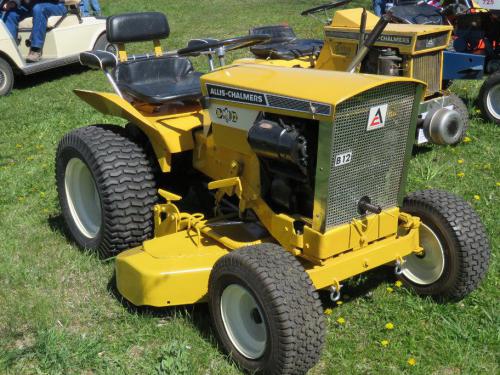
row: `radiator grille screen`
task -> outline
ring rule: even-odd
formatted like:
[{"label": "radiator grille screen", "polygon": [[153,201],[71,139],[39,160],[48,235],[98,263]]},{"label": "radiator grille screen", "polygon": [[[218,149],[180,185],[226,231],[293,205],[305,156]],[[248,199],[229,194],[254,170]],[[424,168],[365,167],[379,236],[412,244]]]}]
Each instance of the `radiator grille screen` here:
[{"label": "radiator grille screen", "polygon": [[[325,213],[325,230],[360,217],[357,211],[357,204],[362,197],[367,196],[375,203],[385,208],[396,206],[405,165],[405,157],[408,138],[415,135],[409,133],[417,85],[410,83],[394,83],[378,87],[349,99],[339,105],[334,119],[331,144],[330,171],[327,189]],[[371,108],[388,104],[384,127],[367,131]],[[346,164],[335,166],[337,156],[352,153],[351,161]]]},{"label": "radiator grille screen", "polygon": [[428,84],[427,93],[430,94],[434,93],[440,90],[441,86],[440,77],[440,72],[442,51],[433,52],[413,57],[413,78],[420,80]]}]

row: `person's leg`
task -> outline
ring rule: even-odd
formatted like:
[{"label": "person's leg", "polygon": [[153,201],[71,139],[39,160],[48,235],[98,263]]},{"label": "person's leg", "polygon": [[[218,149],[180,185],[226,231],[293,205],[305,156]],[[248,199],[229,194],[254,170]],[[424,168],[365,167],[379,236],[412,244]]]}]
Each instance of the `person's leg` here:
[{"label": "person's leg", "polygon": [[90,15],[90,0],[82,0],[80,6],[81,8],[82,16],[86,17]]},{"label": "person's leg", "polygon": [[17,40],[18,34],[18,28],[19,22],[31,15],[29,10],[25,6],[20,7],[20,8],[5,12],[2,18],[7,28],[14,39]]},{"label": "person's leg", "polygon": [[52,16],[61,16],[67,13],[67,10],[64,4],[44,3],[39,3],[34,6],[32,10],[33,16],[33,28],[31,36],[31,48],[37,50],[37,49],[42,50],[45,40],[48,18]]},{"label": "person's leg", "polygon": [[92,8],[94,12],[95,15],[101,15],[101,10],[99,2],[99,0],[91,0]]},{"label": "person's leg", "polygon": [[374,13],[379,17],[385,13],[385,0],[374,0],[372,1]]}]

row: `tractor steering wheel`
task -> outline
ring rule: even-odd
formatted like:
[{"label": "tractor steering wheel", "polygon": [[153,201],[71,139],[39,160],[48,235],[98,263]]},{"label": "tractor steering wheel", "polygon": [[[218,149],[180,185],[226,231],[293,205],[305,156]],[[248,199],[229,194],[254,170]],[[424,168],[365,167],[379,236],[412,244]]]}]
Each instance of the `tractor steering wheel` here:
[{"label": "tractor steering wheel", "polygon": [[227,51],[231,51],[234,50],[248,47],[265,42],[270,40],[270,36],[266,35],[246,35],[248,36],[235,37],[222,40],[219,41],[215,40],[210,40],[206,43],[199,43],[195,45],[186,47],[178,50],[177,53],[179,56],[188,55],[193,55],[201,53],[215,50],[222,47]]},{"label": "tractor steering wheel", "polygon": [[342,6],[347,4],[352,0],[338,0],[333,2],[308,9],[302,12],[300,15],[305,16],[313,14],[331,9]]}]

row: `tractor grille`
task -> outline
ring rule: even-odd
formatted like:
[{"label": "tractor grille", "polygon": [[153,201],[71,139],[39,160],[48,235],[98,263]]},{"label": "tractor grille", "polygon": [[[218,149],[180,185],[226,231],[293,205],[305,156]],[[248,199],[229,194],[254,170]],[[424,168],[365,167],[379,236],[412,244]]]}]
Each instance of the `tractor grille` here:
[{"label": "tractor grille", "polygon": [[[414,105],[417,85],[413,83],[392,83],[377,87],[347,100],[337,107],[331,138],[330,174],[328,178],[324,224],[325,230],[359,217],[357,210],[357,204],[362,197],[367,196],[371,198],[372,202],[386,208],[396,206],[404,172],[408,138],[415,135],[409,133]],[[384,127],[368,131],[367,129],[371,108],[388,104]],[[352,152],[351,162],[343,165],[335,166],[336,156]]]},{"label": "tractor grille", "polygon": [[427,94],[432,94],[440,90],[441,86],[441,78],[440,71],[442,55],[442,51],[438,51],[416,56],[413,57],[413,78],[420,80],[427,83]]}]

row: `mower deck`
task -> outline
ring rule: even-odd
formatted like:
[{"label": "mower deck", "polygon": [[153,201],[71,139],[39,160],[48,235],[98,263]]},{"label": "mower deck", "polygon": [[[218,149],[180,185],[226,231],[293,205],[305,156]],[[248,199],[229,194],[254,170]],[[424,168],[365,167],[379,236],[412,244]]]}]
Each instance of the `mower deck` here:
[{"label": "mower deck", "polygon": [[[260,226],[250,223],[222,220],[211,222],[200,222],[177,232],[160,236],[145,242],[141,246],[121,253],[116,260],[116,277],[118,290],[127,300],[138,306],[164,307],[205,302],[208,289],[208,282],[213,265],[223,256],[229,253],[232,249],[270,241],[265,231],[259,230]],[[400,214],[399,232],[405,235],[393,234],[370,241],[369,233],[375,231],[379,233],[379,215],[372,215],[368,221],[359,221],[348,224],[350,232],[362,231],[367,240],[364,245],[346,251],[324,260],[312,259],[304,254],[301,258],[303,265],[317,290],[333,286],[338,290],[341,281],[391,262],[402,263],[404,257],[412,253],[420,253],[422,249],[419,244],[419,219],[406,214]],[[323,245],[331,243],[331,233],[342,228],[338,227],[323,234]],[[298,249],[293,250],[300,254]]]}]

